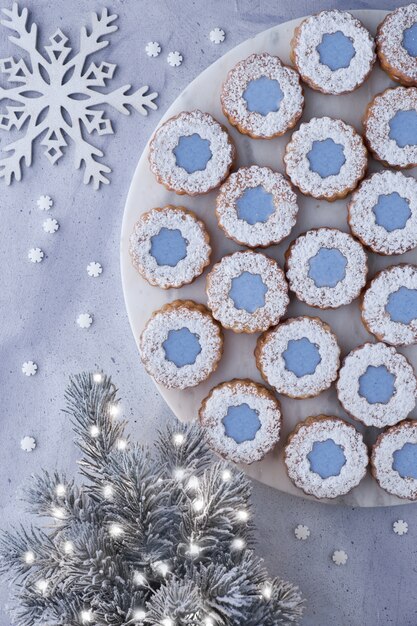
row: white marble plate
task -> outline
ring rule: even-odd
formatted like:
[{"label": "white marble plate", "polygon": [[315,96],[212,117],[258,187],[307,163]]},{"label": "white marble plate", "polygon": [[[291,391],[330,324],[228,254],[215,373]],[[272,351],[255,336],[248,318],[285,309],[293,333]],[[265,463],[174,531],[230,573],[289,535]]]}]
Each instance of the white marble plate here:
[{"label": "white marble plate", "polygon": [[[210,233],[213,250],[212,262],[217,262],[224,254],[240,249],[237,245],[226,238],[217,226],[214,209],[216,192],[199,197],[178,196],[157,183],[150,171],[147,159],[148,145],[140,159],[133,178],[125,207],[121,238],[121,268],[126,307],[135,339],[138,344],[141,331],[153,311],[171,300],[189,298],[205,304],[205,283],[206,273],[191,285],[175,290],[164,291],[150,285],[136,273],[130,261],[129,252],[129,237],[140,214],[152,208],[168,204],[181,205],[193,210],[206,224]],[[222,83],[228,71],[240,60],[255,52],[267,52],[279,56],[285,63],[289,63],[289,45],[294,29],[301,20],[295,20],[267,30],[231,50],[201,74],[188,86],[167,111],[160,123],[183,110],[199,108],[212,114],[222,123],[226,124],[237,146],[239,166],[254,164],[264,165],[283,172],[283,151],[290,134],[274,140],[254,140],[240,134],[228,125],[221,111],[219,95]],[[219,367],[209,380],[195,388],[183,391],[169,390],[159,387],[160,392],[177,417],[182,421],[195,419],[202,400],[216,384],[237,377],[246,377],[262,383],[253,355],[257,335],[236,335],[230,331],[225,331],[225,352]],[[283,461],[282,448],[288,434],[299,421],[310,415],[323,413],[340,416],[350,421],[342,409],[333,388],[315,398],[306,400],[292,400],[280,397],[284,418],[282,438],[276,449],[260,462],[242,468],[249,476],[275,488],[298,496],[307,497],[289,481]],[[305,88],[306,106],[302,120],[325,115],[340,117],[361,131],[361,119],[367,104],[373,95],[394,83],[377,67],[363,86],[351,94],[339,96],[323,95]],[[268,248],[265,252],[283,264],[284,252],[290,242],[301,232],[313,227],[330,226],[348,230],[346,220],[346,200],[330,203],[305,197],[298,193],[300,210],[297,223],[290,236],[279,245]],[[317,314],[332,326],[338,336],[343,353],[372,338],[366,331],[360,320],[358,302],[334,311],[319,311],[297,301],[292,297],[287,317],[303,314]],[[405,502],[383,492],[369,474],[355,490],[335,502],[352,506],[375,506],[400,504]],[[370,277],[383,267],[404,261],[417,263],[417,252],[413,251],[399,257],[379,257],[373,254],[369,257]],[[352,11],[373,33],[386,12],[376,10]],[[402,350],[417,369],[417,347],[409,347]],[[368,443],[374,442],[376,429],[366,429],[365,436]],[[381,168],[374,163],[370,162],[370,172]]]}]

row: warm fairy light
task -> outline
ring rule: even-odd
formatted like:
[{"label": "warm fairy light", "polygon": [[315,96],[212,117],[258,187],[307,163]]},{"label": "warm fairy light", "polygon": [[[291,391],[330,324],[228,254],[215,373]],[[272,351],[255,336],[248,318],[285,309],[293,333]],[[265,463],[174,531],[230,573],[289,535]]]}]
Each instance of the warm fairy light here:
[{"label": "warm fairy light", "polygon": [[146,617],[146,612],[142,609],[136,609],[133,615],[133,619],[136,621],[140,621],[145,619]]},{"label": "warm fairy light", "polygon": [[59,497],[63,497],[65,495],[66,491],[65,485],[61,484],[58,484],[56,487],[55,491],[57,496]]},{"label": "warm fairy light", "polygon": [[180,433],[176,433],[173,437],[173,441],[176,446],[180,446],[185,442],[185,438],[184,434]]},{"label": "warm fairy light", "polygon": [[200,547],[194,542],[190,542],[189,547],[189,551],[190,555],[195,556],[197,556],[200,552]]},{"label": "warm fairy light", "polygon": [[47,589],[48,585],[48,581],[45,579],[41,579],[36,582],[36,587],[40,593],[45,593]]},{"label": "warm fairy light", "polygon": [[231,480],[232,476],[231,471],[227,469],[222,472],[222,480],[225,482],[227,482]]},{"label": "warm fairy light", "polygon": [[244,549],[245,545],[245,541],[241,538],[235,538],[232,542],[232,548],[236,550],[240,550]]},{"label": "warm fairy light", "polygon": [[178,480],[182,480],[184,478],[185,474],[185,470],[182,468],[176,468],[174,471],[174,478]]},{"label": "warm fairy light", "polygon": [[119,416],[121,412],[121,408],[119,404],[110,404],[108,409],[109,411],[110,416],[114,418]]},{"label": "warm fairy light", "polygon": [[117,538],[121,536],[123,533],[124,532],[123,529],[120,524],[116,523],[112,523],[110,526],[109,530],[110,534],[113,538]]},{"label": "warm fairy light", "polygon": [[134,573],[133,581],[135,585],[140,586],[146,586],[147,584],[147,580],[144,574],[138,571]]},{"label": "warm fairy light", "polygon": [[93,374],[93,379],[95,383],[101,383],[103,379],[103,375],[99,372],[97,372]]},{"label": "warm fairy light", "polygon": [[272,585],[268,582],[266,583],[265,583],[261,591],[262,596],[267,600],[270,600],[272,595]]},{"label": "warm fairy light", "polygon": [[110,485],[105,485],[103,488],[103,495],[105,499],[111,499],[114,493],[114,490],[112,486]]},{"label": "warm fairy light", "polygon": [[166,618],[161,621],[162,626],[174,626],[174,623],[172,619],[170,618]]},{"label": "warm fairy light", "polygon": [[157,568],[161,575],[165,577],[169,571],[169,567],[168,564],[161,561],[160,562],[156,562],[155,564],[156,570]]},{"label": "warm fairy light", "polygon": [[210,617],[206,617],[204,621],[204,626],[215,626],[214,620]]},{"label": "warm fairy light", "polygon": [[74,545],[73,542],[68,540],[69,541],[65,541],[63,546],[64,552],[64,553],[68,555],[73,553],[74,549]]},{"label": "warm fairy light", "polygon": [[195,512],[200,512],[203,510],[204,506],[204,500],[200,498],[195,500],[194,500],[192,505]]},{"label": "warm fairy light", "polygon": [[122,451],[126,450],[127,444],[127,440],[125,439],[119,439],[117,442],[117,449],[121,451]]},{"label": "warm fairy light", "polygon": [[90,428],[90,435],[94,438],[95,438],[100,434],[100,430],[97,425],[92,425]]},{"label": "warm fairy light", "polygon": [[89,610],[85,610],[81,611],[80,617],[83,624],[90,623],[91,623],[93,619],[93,615],[91,609]]},{"label": "warm fairy light", "polygon": [[30,565],[34,563],[35,559],[35,555],[33,551],[29,550],[30,551],[25,552],[24,556],[24,560],[26,564]]},{"label": "warm fairy light", "polygon": [[244,522],[248,521],[249,517],[249,514],[247,510],[243,509],[237,511],[236,516],[238,520]]},{"label": "warm fairy light", "polygon": [[194,490],[198,489],[199,485],[199,481],[197,477],[198,476],[191,476],[187,484],[187,489]]},{"label": "warm fairy light", "polygon": [[57,519],[61,519],[59,520],[65,519],[66,515],[66,511],[65,508],[57,506],[53,506],[51,510],[51,515]]}]

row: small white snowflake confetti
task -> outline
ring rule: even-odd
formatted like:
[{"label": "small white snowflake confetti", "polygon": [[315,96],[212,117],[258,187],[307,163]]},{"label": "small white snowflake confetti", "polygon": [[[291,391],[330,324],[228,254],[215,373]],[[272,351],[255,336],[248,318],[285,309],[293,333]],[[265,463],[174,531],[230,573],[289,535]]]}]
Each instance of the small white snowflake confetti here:
[{"label": "small white snowflake confetti", "polygon": [[218,27],[217,27],[212,30],[211,31],[209,35],[210,41],[215,44],[219,44],[223,42],[225,39],[225,31]]},{"label": "small white snowflake confetti", "polygon": [[25,436],[21,441],[20,443],[21,449],[27,452],[32,452],[36,447],[36,442],[34,438],[30,436]]},{"label": "small white snowflake confetti", "polygon": [[101,264],[97,262],[90,262],[87,266],[87,272],[90,277],[99,277],[101,274],[103,270]]},{"label": "small white snowflake confetti", "polygon": [[40,210],[44,211],[48,211],[52,208],[53,204],[53,201],[50,196],[46,195],[41,195],[37,201],[37,205]]},{"label": "small white snowflake confetti", "polygon": [[408,531],[408,523],[403,520],[399,519],[400,520],[395,521],[393,525],[393,529],[396,534],[400,536],[405,535]]},{"label": "small white snowflake confetti", "polygon": [[341,565],[345,565],[348,559],[348,557],[347,553],[343,550],[337,550],[332,554],[332,559],[335,564],[339,566]]},{"label": "small white snowflake confetti", "polygon": [[146,54],[150,57],[156,57],[160,54],[161,50],[161,46],[158,42],[152,41],[154,42],[148,42],[145,48]]},{"label": "small white snowflake confetti", "polygon": [[37,364],[32,361],[26,361],[28,362],[24,362],[21,369],[23,374],[27,376],[34,376],[37,372],[38,368]]},{"label": "small white snowflake confetti", "polygon": [[300,540],[305,540],[310,536],[310,532],[309,528],[305,525],[300,524],[294,529],[294,533],[297,539]]},{"label": "small white snowflake confetti", "polygon": [[180,66],[183,60],[183,57],[180,52],[176,51],[172,52],[170,52],[167,57],[167,61],[169,65],[173,67],[177,67]]},{"label": "small white snowflake confetti", "polygon": [[90,327],[93,322],[93,319],[91,315],[87,313],[81,313],[77,318],[77,324],[81,327],[79,328],[87,329]]},{"label": "small white snowflake confetti", "polygon": [[53,234],[59,229],[59,224],[57,220],[55,219],[49,218],[43,222],[43,229],[46,233]]},{"label": "small white snowflake confetti", "polygon": [[28,260],[33,263],[39,263],[43,260],[44,256],[44,252],[39,248],[31,248],[28,252]]}]

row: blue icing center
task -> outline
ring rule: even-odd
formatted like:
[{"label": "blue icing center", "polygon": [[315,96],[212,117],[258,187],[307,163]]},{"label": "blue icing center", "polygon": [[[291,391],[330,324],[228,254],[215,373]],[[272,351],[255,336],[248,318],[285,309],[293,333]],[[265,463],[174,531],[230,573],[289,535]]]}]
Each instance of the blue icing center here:
[{"label": "blue icing center", "polygon": [[408,443],[403,444],[405,445],[401,449],[394,451],[392,468],[399,473],[402,478],[408,478],[406,477],[417,479],[417,444]]},{"label": "blue icing center", "polygon": [[260,222],[265,223],[275,210],[272,194],[265,191],[265,190],[260,184],[259,186],[245,189],[242,195],[237,201],[237,210],[238,218],[247,222],[248,224],[253,225]]},{"label": "blue icing center", "polygon": [[417,23],[415,23],[410,27],[403,31],[403,37],[402,44],[403,46],[410,56],[417,57]]},{"label": "blue icing center", "polygon": [[390,316],[392,321],[408,324],[413,320],[417,318],[417,290],[400,287],[398,290],[390,294],[387,302],[386,309]]},{"label": "blue icing center", "polygon": [[366,372],[359,377],[359,395],[367,400],[369,404],[374,404],[378,403],[385,404],[389,402],[393,395],[395,390],[395,377],[384,365],[378,366],[370,366],[367,367]]},{"label": "blue icing center", "polygon": [[249,313],[253,313],[259,308],[263,307],[265,304],[265,295],[268,289],[262,280],[261,276],[257,274],[253,274],[245,271],[239,276],[232,279],[232,286],[229,292],[229,296],[233,301],[236,309],[245,310]]},{"label": "blue icing center", "polygon": [[320,62],[328,67],[333,71],[343,68],[349,67],[350,63],[356,52],[351,39],[345,35],[340,30],[333,33],[327,33],[323,35],[321,43],[316,48],[319,54]]},{"label": "blue icing center", "polygon": [[321,248],[314,257],[310,258],[308,275],[314,282],[317,287],[334,287],[345,278],[347,259],[339,250],[332,248]]},{"label": "blue icing center", "polygon": [[313,142],[311,150],[306,154],[310,164],[310,168],[313,172],[318,173],[323,178],[334,175],[338,175],[342,167],[346,160],[344,152],[343,145],[336,143],[330,138],[327,139]]},{"label": "blue icing center", "polygon": [[185,258],[187,254],[187,241],[182,235],[179,229],[169,229],[165,227],[162,227],[157,235],[151,236],[151,246],[150,253],[155,259],[159,266],[168,266],[175,267],[179,261]]},{"label": "blue icing center", "polygon": [[250,81],[243,93],[243,97],[246,102],[248,111],[258,113],[264,116],[271,112],[275,112],[279,110],[281,100],[283,99],[284,95],[277,80],[271,79],[265,76],[260,76],[262,77]]},{"label": "blue icing center", "polygon": [[320,475],[321,478],[325,479],[334,476],[338,476],[342,468],[346,462],[346,458],[344,454],[342,446],[337,444],[330,438],[324,441],[314,442],[312,449],[307,456],[310,466],[311,471]]},{"label": "blue icing center", "polygon": [[163,342],[162,346],[165,352],[165,356],[167,360],[174,363],[179,368],[188,365],[194,364],[198,355],[201,351],[201,346],[197,335],[192,333],[188,328],[184,327],[178,330],[170,330],[168,334],[168,338]]},{"label": "blue icing center", "polygon": [[202,138],[199,134],[195,133],[188,136],[181,136],[176,147],[173,150],[176,160],[176,165],[185,169],[187,173],[191,174],[197,171],[201,171],[205,169],[209,161],[212,157],[212,153],[210,149],[210,141]]},{"label": "blue icing center", "polygon": [[235,406],[230,406],[225,417],[222,419],[225,430],[225,434],[239,444],[245,441],[253,440],[255,437],[257,432],[261,427],[261,423],[257,411],[251,408],[245,403]]},{"label": "blue icing center", "polygon": [[384,228],[388,233],[398,229],[403,229],[411,215],[411,212],[408,201],[396,192],[394,192],[386,195],[384,194],[379,196],[377,203],[372,209],[375,215],[376,223]]},{"label": "blue icing center", "polygon": [[389,122],[390,130],[389,137],[395,141],[400,148],[403,148],[408,145],[417,145],[417,112],[413,109],[404,111],[406,110],[397,111]]},{"label": "blue icing center", "polygon": [[298,378],[314,373],[321,360],[320,352],[315,344],[305,337],[295,340],[289,340],[286,349],[282,354],[285,364],[286,369],[294,373]]}]

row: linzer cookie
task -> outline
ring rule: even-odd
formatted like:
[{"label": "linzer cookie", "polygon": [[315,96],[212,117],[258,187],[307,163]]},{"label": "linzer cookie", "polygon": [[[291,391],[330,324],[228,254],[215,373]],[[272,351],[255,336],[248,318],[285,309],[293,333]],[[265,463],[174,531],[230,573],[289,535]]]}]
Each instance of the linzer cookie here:
[{"label": "linzer cookie", "polygon": [[381,161],[384,165],[399,168],[410,168],[417,165],[417,88],[398,87],[393,89],[387,89],[382,93],[375,96],[368,106],[364,120],[364,132],[367,143],[375,158]]},{"label": "linzer cookie", "polygon": [[201,427],[205,438],[210,448],[226,459],[234,462],[250,464],[263,458],[275,445],[279,440],[281,421],[281,414],[279,402],[265,387],[249,380],[236,379],[221,384],[214,388],[202,403],[199,414]]},{"label": "linzer cookie", "polygon": [[378,28],[376,39],[378,56],[382,67],[390,76],[393,79],[405,85],[417,86],[417,4],[410,4],[399,8],[388,14]]},{"label": "linzer cookie", "polygon": [[365,174],[367,166],[367,152],[361,137],[354,128],[341,120],[327,117],[313,118],[308,122],[301,124],[298,130],[294,132],[285,150],[284,159],[287,174],[293,184],[297,186],[303,194],[319,199],[331,201],[344,197],[354,189]]},{"label": "linzer cookie", "polygon": [[374,43],[369,33],[359,20],[355,18],[348,12],[336,10],[328,10],[306,18],[295,30],[293,39],[291,43],[291,58],[302,78],[311,88],[327,94],[337,95],[353,91],[361,85],[370,73],[375,61]]},{"label": "linzer cookie", "polygon": [[335,417],[321,415],[307,418],[304,422],[299,423],[294,431],[290,434],[285,450],[285,461],[290,479],[307,494],[320,498],[333,498],[344,495],[360,483],[365,475],[368,462],[368,453],[361,434],[351,425]]},{"label": "linzer cookie", "polygon": [[290,184],[280,173],[272,171],[270,168],[254,165],[250,167],[242,167],[236,172],[231,174],[221,187],[216,202],[216,212],[219,225],[228,237],[240,244],[252,247],[265,247],[279,242],[289,234],[295,223],[298,211],[297,198]]},{"label": "linzer cookie", "polygon": [[226,328],[231,329],[235,332],[242,332],[251,333],[263,331],[271,326],[276,325],[284,314],[289,301],[287,284],[284,273],[279,267],[276,261],[262,254],[251,251],[238,251],[225,257],[211,269],[207,277],[207,282],[206,286],[208,303],[214,317]]},{"label": "linzer cookie", "polygon": [[379,339],[393,345],[408,345],[417,343],[417,266],[403,264],[385,269],[376,275],[364,293],[362,305],[362,319],[367,329]]},{"label": "linzer cookie", "polygon": [[254,138],[270,138],[282,135],[296,124],[303,111],[304,100],[298,73],[283,64],[279,58],[266,53],[252,55],[237,64],[229,73],[225,81],[221,94],[221,102],[224,114],[232,125],[236,126],[241,133],[249,135]]},{"label": "linzer cookie", "polygon": [[366,282],[367,268],[367,259],[363,247],[350,235],[336,229],[326,228],[320,228],[311,230],[299,236],[290,246],[286,254],[286,274],[290,288],[296,295],[298,299],[311,306],[322,308],[336,308],[350,303],[359,295]]},{"label": "linzer cookie", "polygon": [[363,180],[358,189],[354,193],[348,206],[348,223],[353,234],[366,246],[376,253],[387,255],[396,255],[401,254],[417,246],[417,182],[412,176],[405,176],[400,172],[386,171],[373,174],[370,178]]},{"label": "linzer cookie", "polygon": [[183,389],[197,385],[208,377],[216,368],[221,357],[223,348],[223,336],[220,325],[213,319],[209,312],[203,305],[190,301],[177,300],[166,305],[157,311],[153,313],[141,335],[139,347],[143,364],[148,373],[154,378],[156,382],[168,388]]},{"label": "linzer cookie", "polygon": [[204,268],[208,265],[211,251],[208,234],[204,225],[192,212],[181,207],[167,206],[163,208],[156,208],[143,214],[136,223],[130,239],[130,253],[133,264],[139,273],[151,284],[165,289],[170,288],[177,288],[192,281],[203,272]]},{"label": "linzer cookie", "polygon": [[338,397],[345,410],[353,417],[366,425],[381,428],[395,424],[406,418],[415,405],[417,387],[415,375],[412,367],[406,358],[392,347],[382,343],[367,343],[351,351],[345,359],[339,374],[337,385]]},{"label": "linzer cookie", "polygon": [[417,422],[406,420],[388,429],[379,436],[372,450],[371,461],[371,468],[373,476],[378,482],[382,489],[393,495],[403,498],[413,500],[417,500]]},{"label": "linzer cookie", "polygon": [[316,396],[324,390],[328,388],[337,377],[340,353],[336,337],[328,325],[317,318],[304,316],[287,320],[275,328],[265,332],[258,340],[255,352],[257,366],[266,382],[275,388],[277,392],[292,398],[304,398]]},{"label": "linzer cookie", "polygon": [[219,186],[228,175],[235,156],[235,148],[225,128],[221,125],[209,114],[195,110],[190,112],[183,112],[168,120],[157,129],[150,144],[149,159],[151,169],[158,181],[170,190],[180,194],[196,195],[206,193]]}]

